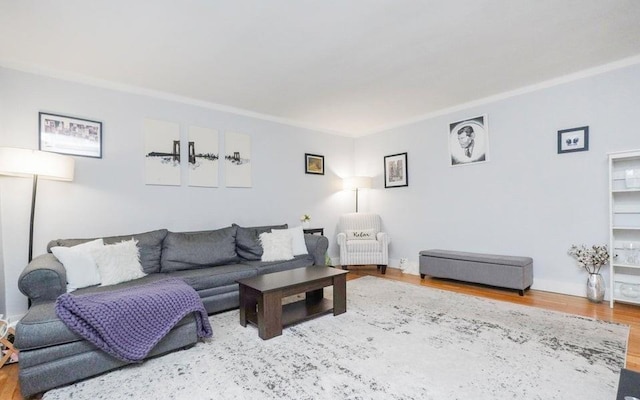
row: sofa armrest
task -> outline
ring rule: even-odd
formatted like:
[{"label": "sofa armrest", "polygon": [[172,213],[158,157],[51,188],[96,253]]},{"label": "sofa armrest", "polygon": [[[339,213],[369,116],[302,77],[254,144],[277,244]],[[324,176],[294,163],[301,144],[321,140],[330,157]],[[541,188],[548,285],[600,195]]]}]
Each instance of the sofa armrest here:
[{"label": "sofa armrest", "polygon": [[18,280],[18,289],[25,295],[35,304],[45,301],[55,300],[60,295],[66,292],[66,270],[64,267],[53,254],[48,253],[36,257],[24,268]]},{"label": "sofa armrest", "polygon": [[325,265],[325,257],[328,247],[328,239],[324,236],[309,234],[304,234],[305,243],[309,254],[313,256],[315,265]]}]

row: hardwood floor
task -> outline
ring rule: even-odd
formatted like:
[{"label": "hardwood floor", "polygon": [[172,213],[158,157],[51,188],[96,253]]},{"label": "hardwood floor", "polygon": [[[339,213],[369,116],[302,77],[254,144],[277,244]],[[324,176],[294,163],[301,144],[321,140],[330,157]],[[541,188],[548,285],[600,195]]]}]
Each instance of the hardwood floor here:
[{"label": "hardwood floor", "polygon": [[[514,291],[450,281],[427,278],[421,280],[419,276],[402,274],[398,269],[388,268],[386,275],[382,275],[373,267],[351,267],[347,276],[349,280],[369,275],[429,287],[470,295],[562,312],[594,318],[606,321],[625,324],[630,326],[630,332],[627,351],[626,368],[640,372],[640,307],[617,303],[614,309],[609,308],[608,303],[595,304],[588,301],[584,298],[533,290],[527,291],[525,296],[520,296]],[[22,400],[18,384],[18,364],[11,364],[0,369],[0,400]]]}]

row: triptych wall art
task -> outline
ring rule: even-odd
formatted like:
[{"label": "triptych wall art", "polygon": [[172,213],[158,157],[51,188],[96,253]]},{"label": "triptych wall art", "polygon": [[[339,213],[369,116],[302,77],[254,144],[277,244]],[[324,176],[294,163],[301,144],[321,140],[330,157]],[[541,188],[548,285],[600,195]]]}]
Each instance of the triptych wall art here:
[{"label": "triptych wall art", "polygon": [[227,187],[252,187],[251,172],[251,141],[249,135],[239,133],[227,132],[225,135],[225,180]]},{"label": "triptych wall art", "polygon": [[[200,187],[219,187],[218,179],[220,164],[219,132],[214,129],[194,126],[188,126],[187,153],[186,161],[182,159],[182,144],[179,124],[171,122],[149,119],[145,119],[144,124],[145,152],[145,183],[149,185],[181,185],[181,165],[188,165],[187,178],[189,186]],[[227,132],[225,136],[225,186],[230,187],[252,187],[251,154],[251,139],[249,135],[239,133]]]},{"label": "triptych wall art", "polygon": [[180,129],[179,124],[170,122],[149,119],[145,119],[144,123],[145,143],[145,183],[149,185],[166,185],[179,186],[181,183],[180,154]]},{"label": "triptych wall art", "polygon": [[219,153],[219,137],[218,132],[214,129],[190,126],[188,132],[188,185],[200,187],[218,187]]}]

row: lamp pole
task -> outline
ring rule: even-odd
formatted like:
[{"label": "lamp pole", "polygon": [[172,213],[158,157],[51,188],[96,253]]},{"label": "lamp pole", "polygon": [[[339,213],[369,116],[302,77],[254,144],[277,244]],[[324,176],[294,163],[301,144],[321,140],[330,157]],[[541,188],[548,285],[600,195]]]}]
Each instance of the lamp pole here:
[{"label": "lamp pole", "polygon": [[28,262],[31,262],[33,258],[33,242],[34,222],[35,208],[38,178],[38,174],[34,174],[33,177],[32,201],[31,205],[30,224],[29,239]]}]

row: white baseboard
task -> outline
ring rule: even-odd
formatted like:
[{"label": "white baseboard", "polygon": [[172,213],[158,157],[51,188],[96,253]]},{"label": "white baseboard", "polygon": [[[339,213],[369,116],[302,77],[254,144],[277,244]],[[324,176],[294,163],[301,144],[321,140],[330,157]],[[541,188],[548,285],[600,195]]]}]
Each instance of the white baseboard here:
[{"label": "white baseboard", "polygon": [[[532,289],[556,293],[576,296],[581,297],[586,297],[586,282],[578,283],[572,283],[560,282],[547,280],[535,279],[534,277],[534,282],[532,286]],[[605,292],[605,299],[609,299],[609,293]]]}]

